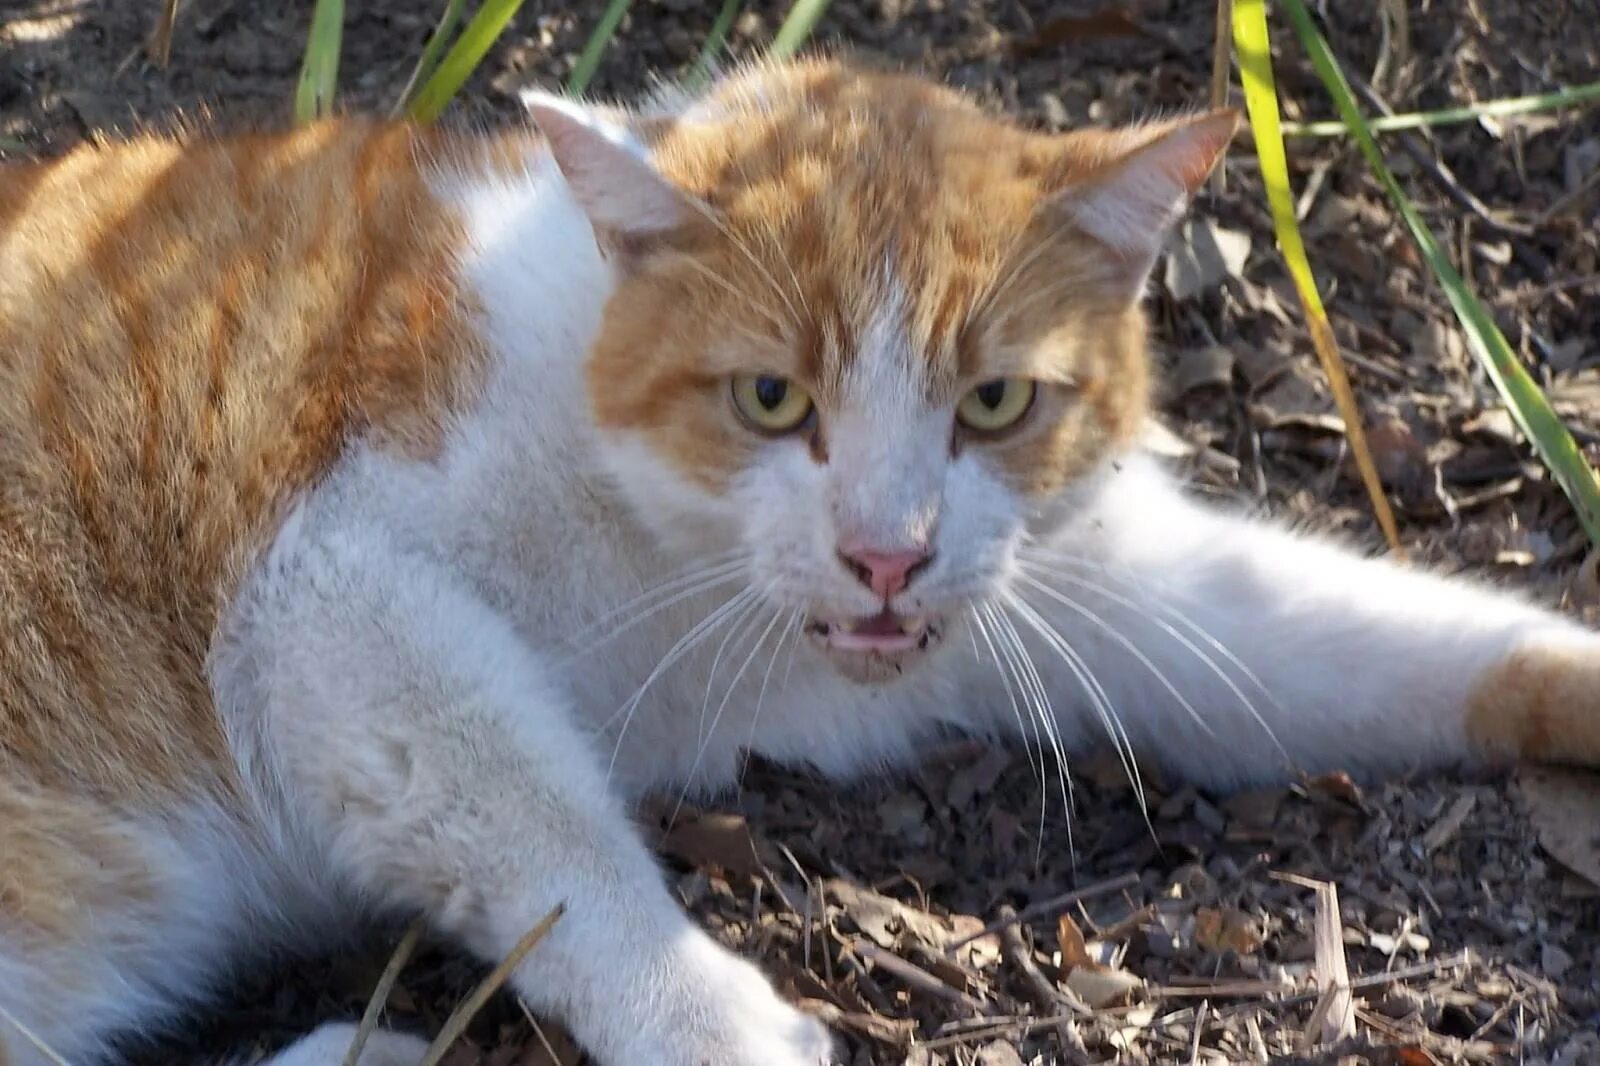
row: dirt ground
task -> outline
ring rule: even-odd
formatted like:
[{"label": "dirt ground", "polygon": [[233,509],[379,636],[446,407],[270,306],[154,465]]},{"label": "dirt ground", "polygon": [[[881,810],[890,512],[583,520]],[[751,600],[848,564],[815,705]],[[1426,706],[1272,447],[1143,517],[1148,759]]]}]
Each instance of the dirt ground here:
[{"label": "dirt ground", "polygon": [[[1559,785],[1537,779],[1422,780],[1358,787],[1337,777],[1247,796],[1211,796],[1146,775],[1147,818],[1119,766],[1094,759],[1079,765],[1071,851],[1064,813],[1024,758],[953,747],[910,778],[845,789],[771,767],[754,767],[738,797],[680,820],[661,846],[682,898],[724,941],[758,958],[847,1036],[855,1063],[1256,1062],[1600,1062],[1600,888],[1539,845],[1552,831],[1537,817]],[[1341,141],[1296,141],[1290,149],[1310,248],[1411,554],[1432,566],[1483,571],[1584,612],[1600,602],[1580,528],[1524,448],[1375,184]],[[1167,450],[1206,491],[1377,547],[1378,541],[1271,236],[1251,147],[1241,138],[1230,159],[1226,192],[1201,196],[1191,245],[1217,244],[1221,258],[1174,253],[1152,294]],[[1444,130],[1415,141],[1416,157],[1388,141],[1401,177],[1595,460],[1600,446],[1600,109]],[[155,69],[142,51],[158,0],[0,0],[0,154],[53,154],[85,138],[212,113],[221,126],[284,120],[311,5],[191,0],[182,9],[168,70]],[[1193,106],[1206,99],[1213,27],[1211,3],[1134,0],[1111,6],[1007,0],[837,0],[817,31],[824,41],[934,72],[1033,124],[1055,128]],[[1411,0],[1408,49],[1385,31],[1374,0],[1324,5],[1334,49],[1399,110],[1539,92],[1593,79],[1600,70],[1600,24],[1591,0]],[[278,1045],[321,1019],[358,1014],[394,939],[336,959],[291,960],[241,977],[229,1000],[159,1047],[129,1049],[132,1062],[187,1062]],[[514,122],[516,87],[563,80],[602,4],[528,1],[449,121]],[[442,1],[349,0],[342,71],[345,108],[385,109],[403,83]],[[627,95],[691,65],[719,4],[692,0],[638,0],[593,85],[600,95]],[[1317,1044],[1317,893],[1281,872],[1337,885],[1336,930],[1355,986],[1357,1035],[1332,1046]],[[481,1015],[448,1063],[577,1063],[572,1049],[504,996]],[[389,1003],[391,1023],[432,1033],[483,970],[435,946],[409,965]],[[1290,118],[1332,113],[1286,31],[1278,31],[1279,73]],[[732,52],[747,55],[767,42],[787,4],[751,1],[734,24]],[[1008,908],[1025,911],[1010,933],[954,945]],[[1072,888],[1092,890],[1078,903],[1050,902]]]}]

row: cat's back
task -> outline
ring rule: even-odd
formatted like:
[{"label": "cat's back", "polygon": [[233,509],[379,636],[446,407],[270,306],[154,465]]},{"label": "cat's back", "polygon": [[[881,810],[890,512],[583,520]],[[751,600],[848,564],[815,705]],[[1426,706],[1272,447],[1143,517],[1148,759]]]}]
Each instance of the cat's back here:
[{"label": "cat's back", "polygon": [[463,226],[435,197],[429,180],[438,154],[455,149],[440,135],[401,125],[338,119],[285,133],[183,142],[155,137],[79,150],[58,160],[0,168],[0,776],[115,795],[159,792],[200,772],[227,776],[224,744],[202,669],[218,611],[289,500],[325,473],[354,435],[377,437],[407,452],[433,449],[445,423],[481,386],[485,360],[456,280]]}]

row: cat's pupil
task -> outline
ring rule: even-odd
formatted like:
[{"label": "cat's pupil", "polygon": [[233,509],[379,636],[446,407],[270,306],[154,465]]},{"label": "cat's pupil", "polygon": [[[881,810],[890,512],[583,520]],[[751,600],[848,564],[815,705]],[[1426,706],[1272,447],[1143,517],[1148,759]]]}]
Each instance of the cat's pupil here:
[{"label": "cat's pupil", "polygon": [[759,404],[765,409],[770,411],[778,409],[782,405],[788,390],[787,382],[780,378],[767,376],[757,378],[754,386],[755,396]]},{"label": "cat's pupil", "polygon": [[991,410],[995,410],[999,408],[1005,396],[1005,381],[997,380],[979,386],[976,391],[977,398],[982,405]]}]

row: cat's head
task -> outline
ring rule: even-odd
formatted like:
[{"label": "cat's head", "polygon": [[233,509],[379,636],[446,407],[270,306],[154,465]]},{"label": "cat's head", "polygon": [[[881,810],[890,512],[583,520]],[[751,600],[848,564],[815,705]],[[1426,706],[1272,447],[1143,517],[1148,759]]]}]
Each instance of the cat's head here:
[{"label": "cat's head", "polygon": [[734,568],[773,606],[798,611],[809,634],[847,675],[867,680],[909,669],[966,611],[1003,590],[1017,546],[1060,522],[1099,467],[1132,444],[1145,414],[1147,366],[1140,292],[1166,232],[1231,139],[1237,119],[1231,111],[1124,129],[1041,135],[996,120],[956,93],[915,78],[863,72],[828,60],[753,68],[723,81],[699,99],[654,113],[621,114],[534,97],[529,106],[619,278],[588,366],[589,398],[622,489],[661,535],[710,562],[732,550],[748,561]]}]

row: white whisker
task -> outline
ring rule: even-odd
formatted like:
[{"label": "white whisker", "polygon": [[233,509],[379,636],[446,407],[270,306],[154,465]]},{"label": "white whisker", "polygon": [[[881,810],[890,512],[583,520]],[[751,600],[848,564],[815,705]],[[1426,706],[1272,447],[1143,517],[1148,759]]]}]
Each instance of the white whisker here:
[{"label": "white whisker", "polygon": [[609,781],[628,728],[638,707],[649,688],[660,676],[750,600],[759,597],[760,592],[747,586],[714,610],[693,627],[668,650],[631,697],[600,726],[599,732],[603,734],[618,717],[624,719],[613,746],[613,751],[607,770],[607,781]]},{"label": "white whisker", "polygon": [[[1117,592],[1096,581],[1078,575],[1065,573],[1046,565],[1043,559],[1018,558],[1021,564],[1034,572],[1073,584],[1133,612],[1161,630],[1192,654],[1224,684],[1287,760],[1287,752],[1269,723],[1254,702],[1214,659],[1171,624],[1151,613],[1149,607]],[[1229,649],[1201,626],[1176,608],[1158,599],[1151,599],[1148,603],[1167,614],[1211,646],[1271,703],[1282,715],[1285,710],[1257,675]],[[1094,568],[1093,562],[1062,556],[1062,560]],[[1111,577],[1101,569],[1099,575]]]},{"label": "white whisker", "polygon": [[783,617],[783,612],[778,609],[760,633],[749,653],[741,663],[728,685],[727,689],[712,718],[710,727],[699,744],[696,755],[684,777],[684,784],[668,822],[668,828],[674,825],[704,757],[715,734],[716,729],[744,674],[759,652],[772,630]]},{"label": "white whisker", "polygon": [[1191,703],[1156,664],[1130,639],[1095,612],[1058,591],[1046,585],[1024,572],[1017,575],[1022,582],[1087,620],[1121,647],[1155,677],[1158,681],[1207,735],[1215,739],[1215,732]]},{"label": "white whisker", "polygon": [[1108,694],[1082,656],[1044,619],[1029,605],[1012,594],[1007,594],[1006,602],[1045,642],[1059,656],[1086,691],[1136,791],[1142,814],[1148,823],[1149,815],[1141,774],[1133,752],[1132,744]]}]

